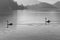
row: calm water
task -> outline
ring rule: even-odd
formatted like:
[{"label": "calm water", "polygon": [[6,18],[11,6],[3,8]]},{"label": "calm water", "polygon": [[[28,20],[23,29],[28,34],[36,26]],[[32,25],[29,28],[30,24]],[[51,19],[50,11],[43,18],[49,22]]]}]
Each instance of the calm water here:
[{"label": "calm water", "polygon": [[22,11],[18,10],[17,13],[17,24],[22,24],[35,23],[45,23],[45,17],[46,17],[53,22],[58,22],[60,19],[59,20],[60,15],[59,17],[60,13],[54,11],[46,12],[42,12],[29,10],[24,10]]},{"label": "calm water", "polygon": [[2,27],[3,26],[4,27],[5,26],[6,28],[7,24],[7,20],[8,20],[10,24],[12,22],[15,26],[18,25],[22,24],[35,23],[44,23],[45,21],[45,17],[46,17],[53,22],[60,22],[60,13],[53,11],[47,12],[43,12],[30,10],[13,10],[15,11],[10,11],[6,12],[8,11],[0,12],[0,26]]},{"label": "calm water", "polygon": [[[10,33],[7,37],[7,35],[3,37],[0,37],[0,40],[59,40],[60,38],[60,32],[59,29],[60,31],[60,26],[58,25],[31,25],[33,26],[27,25],[22,25],[21,27],[20,24],[24,24],[35,23],[44,23],[45,21],[44,17],[45,18],[46,17],[52,21],[53,22],[60,22],[60,15],[59,17],[60,13],[54,11],[46,12],[42,12],[29,10],[13,10],[15,11],[4,12],[0,12],[0,27],[3,27],[1,26],[6,27],[7,25],[7,21],[8,19],[9,23],[11,22],[15,25],[11,26],[8,26],[12,28],[16,27],[16,32],[14,32]],[[18,25],[20,26],[16,26],[17,25]]]}]

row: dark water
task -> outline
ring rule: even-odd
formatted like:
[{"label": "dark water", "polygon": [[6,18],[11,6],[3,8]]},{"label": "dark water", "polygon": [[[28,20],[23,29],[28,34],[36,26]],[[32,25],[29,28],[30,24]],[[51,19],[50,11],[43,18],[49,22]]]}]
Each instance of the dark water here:
[{"label": "dark water", "polygon": [[[45,25],[47,26],[43,25],[42,26],[40,25],[35,26],[37,25],[30,26],[28,25],[29,26],[25,25],[21,25],[23,26],[19,25],[22,24],[37,23],[45,23],[45,17],[46,17],[52,21],[53,22],[60,22],[60,13],[54,11],[46,12],[42,12],[29,10],[13,10],[15,11],[4,12],[0,12],[0,27],[6,27],[7,22],[5,21],[9,20],[8,21],[13,23],[15,25],[9,27],[16,27],[17,29],[17,31],[15,32],[13,32],[7,36],[5,36],[2,38],[0,38],[0,40],[60,40],[60,30],[59,32],[60,28],[58,25],[57,25],[51,26],[53,25],[47,25],[49,26]],[[16,26],[17,24],[18,26],[19,27]],[[54,28],[54,26],[55,26],[55,27]]]},{"label": "dark water", "polygon": [[17,20],[17,11],[0,11],[0,27],[7,27],[7,20],[8,20],[10,24],[11,22],[15,24],[16,24]]}]

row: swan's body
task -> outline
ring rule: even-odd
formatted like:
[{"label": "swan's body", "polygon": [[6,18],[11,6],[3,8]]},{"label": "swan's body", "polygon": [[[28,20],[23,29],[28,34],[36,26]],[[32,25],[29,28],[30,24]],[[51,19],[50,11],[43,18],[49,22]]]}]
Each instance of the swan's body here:
[{"label": "swan's body", "polygon": [[49,24],[51,21],[46,18],[45,19],[45,24]]}]

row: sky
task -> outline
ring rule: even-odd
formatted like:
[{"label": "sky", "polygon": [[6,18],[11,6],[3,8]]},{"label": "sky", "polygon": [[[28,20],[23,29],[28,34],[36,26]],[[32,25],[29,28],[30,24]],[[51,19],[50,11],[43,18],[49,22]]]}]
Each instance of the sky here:
[{"label": "sky", "polygon": [[40,0],[38,1],[46,2],[52,4],[56,3],[56,2],[60,0]]},{"label": "sky", "polygon": [[27,5],[38,4],[36,3],[42,2],[46,2],[52,4],[53,4],[58,1],[60,0],[14,0],[17,1],[18,5],[22,4]]}]

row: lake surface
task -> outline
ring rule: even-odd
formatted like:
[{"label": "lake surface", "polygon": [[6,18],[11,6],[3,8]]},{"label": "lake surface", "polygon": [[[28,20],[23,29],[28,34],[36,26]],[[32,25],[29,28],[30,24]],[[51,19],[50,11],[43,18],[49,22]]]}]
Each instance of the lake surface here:
[{"label": "lake surface", "polygon": [[59,20],[60,15],[59,17],[60,13],[53,11],[47,12],[43,12],[30,10],[20,10],[22,11],[18,10],[17,13],[17,24],[21,24],[34,23],[45,23],[45,17],[47,17],[47,19],[51,20],[53,22],[58,22],[60,19]]},{"label": "lake surface", "polygon": [[38,11],[28,10],[15,10],[13,11],[4,11],[0,12],[0,22],[1,26],[0,24],[1,28],[3,26],[4,27],[5,26],[6,28],[7,24],[7,20],[10,22],[8,23],[12,23],[16,26],[17,25],[23,24],[36,23],[45,23],[45,17],[48,17],[46,18],[52,21],[52,23],[57,23],[55,22],[59,23],[60,21],[60,13],[58,12],[53,11],[45,12]]},{"label": "lake surface", "polygon": [[[47,17],[50,21],[51,19],[52,23],[56,23],[54,22],[59,23],[60,21],[60,13],[58,12],[52,11],[48,12],[44,12],[29,10],[13,10],[15,11],[10,11],[0,12],[0,26],[2,29],[2,27],[7,29],[1,32],[0,30],[0,40],[60,40],[60,30],[59,32],[60,28],[60,25],[54,24],[47,25],[43,24],[45,23],[45,17]],[[10,28],[6,28],[7,26],[7,21],[8,19],[9,23],[13,23],[13,25],[11,26],[8,27]],[[21,24],[26,24],[26,25],[19,25]],[[32,24],[31,26],[27,24]],[[40,24],[43,23],[42,25]],[[11,32],[9,31],[12,30]],[[33,24],[32,23],[35,23]],[[15,29],[14,30],[14,28],[15,28]],[[3,36],[3,34],[4,34],[4,35]]]}]

